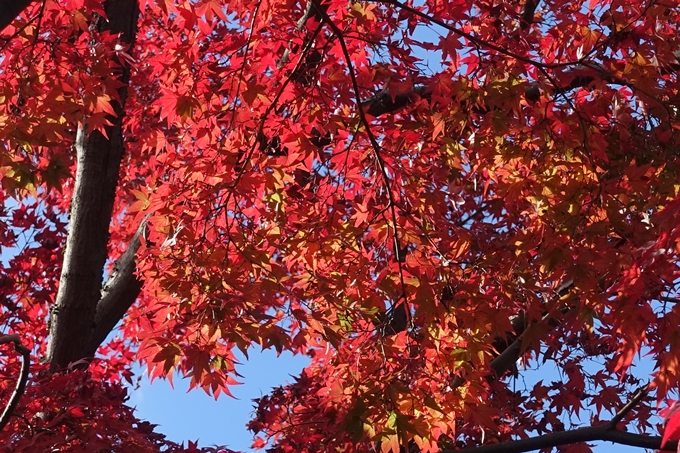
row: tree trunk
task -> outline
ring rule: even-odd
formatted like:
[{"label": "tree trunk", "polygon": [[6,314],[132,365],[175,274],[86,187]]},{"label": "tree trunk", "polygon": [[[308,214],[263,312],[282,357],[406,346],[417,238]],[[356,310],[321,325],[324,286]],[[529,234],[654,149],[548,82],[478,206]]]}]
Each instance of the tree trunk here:
[{"label": "tree trunk", "polygon": [[[50,317],[50,336],[47,358],[53,369],[65,367],[71,363],[92,355],[98,344],[93,349],[92,339],[96,330],[101,343],[108,333],[95,328],[97,305],[102,297],[102,285],[103,271],[107,256],[109,228],[124,148],[122,127],[129,75],[129,66],[125,61],[119,61],[120,69],[110,75],[121,81],[123,85],[118,91],[120,103],[112,102],[117,117],[109,117],[112,126],[107,127],[107,137],[99,131],[87,131],[83,125],[79,125],[75,146],[77,153],[77,172],[70,212],[69,228],[59,289]],[[130,50],[134,42],[139,14],[137,0],[108,0],[104,5],[108,20],[99,18],[99,30],[119,34],[121,43]],[[118,279],[119,284],[130,285],[129,291],[117,291],[124,295],[119,303],[128,307],[133,303],[141,287],[136,279]],[[107,287],[107,294],[113,290]],[[109,301],[108,305],[117,303]]]}]

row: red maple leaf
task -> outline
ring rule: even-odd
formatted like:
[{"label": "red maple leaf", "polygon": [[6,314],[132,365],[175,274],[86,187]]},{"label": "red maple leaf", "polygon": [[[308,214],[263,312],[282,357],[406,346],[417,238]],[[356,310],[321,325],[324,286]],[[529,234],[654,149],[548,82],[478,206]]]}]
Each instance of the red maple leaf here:
[{"label": "red maple leaf", "polygon": [[[661,446],[662,450],[668,442],[673,441],[680,440],[680,401],[675,401],[668,407],[658,413],[665,418],[665,426]],[[680,451],[679,447],[678,451]]]}]

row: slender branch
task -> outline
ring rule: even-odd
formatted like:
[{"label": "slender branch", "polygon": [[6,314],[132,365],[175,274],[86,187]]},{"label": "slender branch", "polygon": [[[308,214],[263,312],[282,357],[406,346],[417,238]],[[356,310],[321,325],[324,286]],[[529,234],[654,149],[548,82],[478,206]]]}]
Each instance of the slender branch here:
[{"label": "slender branch", "polygon": [[[253,12],[249,29],[250,30],[246,41],[244,54],[243,55],[243,61],[239,70],[240,72],[240,76],[236,77],[237,83],[235,94],[236,97],[240,96],[240,91],[244,73],[246,65],[248,61],[248,56],[255,29],[254,27],[256,22],[260,6],[261,6],[261,1],[257,3]],[[234,108],[232,112],[232,122],[235,121],[236,115],[236,108]]]},{"label": "slender branch", "polygon": [[381,148],[371,129],[370,125],[362,106],[360,90],[350,55],[342,32],[332,20],[324,9],[317,7],[318,14],[323,18],[323,22],[329,26],[339,42],[347,65],[356,101],[359,118],[366,131],[367,136],[371,144],[386,190],[391,218],[391,226],[393,237],[394,257],[397,262],[401,288],[401,302],[397,301],[392,310],[393,316],[391,326],[392,330],[396,332],[400,323],[405,328],[409,319],[409,313],[407,303],[407,296],[404,275],[403,264],[405,257],[399,241],[397,225],[397,217],[395,207],[395,203],[385,162],[381,154]]},{"label": "slender branch", "polygon": [[611,429],[615,429],[617,424],[648,394],[649,384],[646,384],[640,388],[629,402],[620,410],[619,410],[609,422],[608,424]]},{"label": "slender branch", "polygon": [[[600,80],[613,84],[618,84],[630,87],[653,99],[650,95],[641,91],[627,81],[613,75],[605,68],[599,65],[583,60],[546,64],[515,53],[489,42],[485,41],[405,4],[397,0],[375,0],[382,3],[398,7],[415,15],[424,20],[434,23],[455,34],[464,37],[477,46],[493,50],[501,54],[534,66],[545,75],[552,87],[548,86],[551,94],[556,95],[562,94],[579,87],[586,87],[596,81]],[[419,97],[428,98],[432,95],[428,86],[419,85],[413,88],[410,92],[397,94],[394,98],[388,91],[368,99],[362,102],[367,114],[377,117],[381,115],[394,112],[412,103]],[[527,0],[520,23],[523,29],[528,27],[533,20],[534,12],[540,0]],[[540,98],[542,86],[537,82],[530,82],[525,90],[525,96],[527,100],[534,102]],[[549,75],[547,70],[565,67],[571,67],[570,71],[565,71],[563,80],[570,80],[566,84],[560,85]],[[658,71],[662,74],[672,73],[680,70],[680,64],[676,61],[665,61],[659,63]],[[680,50],[672,53],[676,59],[680,62]]]},{"label": "slender branch", "polygon": [[1,432],[8,423],[16,408],[21,397],[24,393],[29,374],[30,366],[30,350],[22,344],[18,334],[11,334],[0,337],[0,344],[11,342],[13,342],[15,350],[22,355],[22,363],[20,371],[20,377],[7,405],[0,417],[0,430]]},{"label": "slender branch", "polygon": [[[521,453],[564,445],[583,442],[604,441],[630,446],[656,450],[660,449],[662,437],[658,436],[648,436],[609,428],[608,424],[599,426],[575,429],[561,432],[557,432],[531,438],[497,444],[473,447],[457,450],[442,450],[438,453]],[[677,441],[665,445],[663,450],[675,451],[677,447]]]},{"label": "slender branch", "polygon": [[680,303],[680,298],[672,297],[660,297],[659,300],[661,301],[675,303]]},{"label": "slender branch", "polygon": [[[246,170],[246,163],[251,160],[257,148],[258,140],[256,138],[262,136],[265,123],[268,116],[277,106],[279,100],[288,84],[292,81],[289,75],[281,85],[278,91],[267,108],[263,113],[257,127],[254,140],[243,162],[244,162],[234,180],[227,188],[232,189],[236,188]],[[299,58],[290,74],[294,74],[304,63],[304,59],[311,48],[315,38],[322,28],[320,24],[313,34],[311,39],[305,45]],[[229,190],[225,200],[221,205],[228,206],[229,201],[234,194],[234,190]]]},{"label": "slender branch", "polygon": [[[9,36],[5,37],[0,37],[0,41],[5,41],[0,47],[0,51],[4,50],[6,46],[8,46],[10,42],[22,33],[23,33],[25,29],[31,25],[37,20],[41,19],[43,15],[45,3],[43,3],[42,7],[38,13],[34,16],[25,21],[25,23],[20,27],[16,28],[13,34]],[[34,44],[36,40],[38,35],[35,35]]]},{"label": "slender branch", "polygon": [[[305,6],[305,11],[303,15],[296,24],[296,31],[299,32],[303,29],[306,24],[307,20],[312,16],[312,13],[317,14],[316,9],[313,5],[318,1],[315,0],[308,0]],[[289,62],[292,44],[293,39],[291,39],[280,60],[277,64],[278,69],[282,68],[285,64]]]},{"label": "slender branch", "polygon": [[[459,450],[443,450],[438,453],[521,453],[575,443],[598,441],[608,441],[620,444],[649,449],[660,449],[662,437],[656,436],[649,436],[632,433],[616,429],[617,424],[647,395],[648,385],[644,385],[622,409],[618,411],[612,419],[602,425],[552,433],[536,437],[490,445],[466,448]],[[664,450],[676,450],[677,442],[664,446]]]},{"label": "slender branch", "polygon": [[523,55],[518,54],[507,49],[487,41],[486,41],[446,23],[441,20],[426,14],[416,9],[397,0],[382,0],[379,2],[397,7],[414,15],[422,19],[433,23],[451,32],[458,36],[466,38],[469,41],[480,47],[486,48],[536,67],[543,69],[567,65],[561,63],[552,65],[539,62]]}]

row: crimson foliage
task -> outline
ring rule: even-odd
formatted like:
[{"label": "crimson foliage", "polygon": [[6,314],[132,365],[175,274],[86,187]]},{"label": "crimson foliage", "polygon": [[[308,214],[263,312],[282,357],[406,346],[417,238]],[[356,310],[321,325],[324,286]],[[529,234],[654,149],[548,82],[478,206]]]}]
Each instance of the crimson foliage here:
[{"label": "crimson foliage", "polygon": [[[626,427],[649,433],[651,410],[680,382],[677,293],[680,222],[678,85],[679,7],[673,0],[512,1],[182,0],[47,0],[29,6],[2,33],[0,88],[1,247],[8,259],[0,272],[0,321],[43,361],[33,369],[27,392],[3,436],[7,451],[181,451],[132,415],[120,386],[135,361],[147,365],[152,378],[182,374],[214,397],[228,392],[236,377],[235,347],[245,353],[254,345],[308,354],[313,360],[296,382],[261,399],[250,428],[260,435],[254,443],[284,452],[438,450],[504,442],[576,428],[579,416],[613,436]],[[0,387],[9,393],[19,369],[9,350],[0,372]],[[555,367],[563,379],[552,382],[522,380],[527,371]],[[655,369],[650,377],[634,367],[637,355],[645,353]],[[653,448],[661,439],[631,434],[625,442]],[[541,447],[593,440],[582,433]],[[587,445],[574,443],[563,450],[588,451]],[[636,391],[635,407],[623,408]],[[120,329],[103,341],[120,320]]]}]

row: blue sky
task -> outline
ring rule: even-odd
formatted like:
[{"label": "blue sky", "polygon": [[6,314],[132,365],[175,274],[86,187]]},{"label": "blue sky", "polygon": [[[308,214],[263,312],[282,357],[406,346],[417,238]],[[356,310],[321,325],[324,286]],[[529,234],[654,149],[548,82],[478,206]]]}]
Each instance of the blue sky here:
[{"label": "blue sky", "polygon": [[[309,361],[306,356],[293,356],[289,353],[284,353],[278,358],[274,350],[266,350],[260,353],[253,350],[248,361],[244,361],[238,370],[243,376],[243,385],[235,386],[231,390],[236,399],[222,396],[216,401],[198,388],[187,393],[188,381],[178,377],[174,379],[174,390],[167,381],[159,380],[149,383],[148,379],[143,378],[140,388],[131,392],[129,404],[137,409],[136,416],[158,425],[157,431],[165,435],[174,442],[199,441],[199,446],[224,445],[236,451],[251,452],[252,435],[244,425],[250,420],[253,409],[252,399],[268,394],[273,387],[279,386],[291,381],[291,375],[297,375]],[[559,375],[547,364],[535,370],[525,370],[522,374],[525,381],[534,382],[542,379],[547,381],[560,379]],[[643,449],[604,442],[597,442],[594,449],[594,453],[644,453]],[[644,369],[651,365],[650,360],[640,360],[638,366]],[[587,414],[579,421],[587,426],[588,420]],[[637,370],[639,375],[649,370]],[[606,414],[602,414],[603,419],[608,418]]]},{"label": "blue sky", "polygon": [[[278,358],[275,351],[269,350],[257,352],[254,348],[248,361],[241,357],[242,364],[238,369],[244,383],[231,389],[235,399],[223,396],[217,401],[199,389],[187,393],[188,381],[176,376],[174,390],[167,381],[157,380],[151,383],[144,377],[139,388],[131,392],[129,404],[136,408],[138,417],[159,425],[157,431],[166,435],[168,439],[178,442],[194,441],[198,440],[202,446],[217,444],[225,445],[234,450],[246,452],[251,451],[252,433],[248,432],[245,425],[250,419],[253,411],[253,399],[269,393],[273,387],[284,385],[292,380],[291,375],[297,375],[309,361],[306,356],[294,356],[286,352]],[[595,453],[642,453],[641,449],[608,443],[598,443],[595,449]],[[424,57],[424,64],[432,66],[433,70],[440,69],[441,53],[431,52]],[[542,379],[551,380],[560,378],[554,372],[542,370],[534,373],[532,379]],[[423,26],[419,31],[431,34],[431,40],[436,43],[440,36]],[[6,250],[1,259],[6,260],[11,254]],[[143,375],[144,371],[140,369],[138,374]],[[587,424],[587,419],[581,421]]]},{"label": "blue sky", "polygon": [[[286,384],[309,363],[308,357],[283,353],[279,358],[274,350],[258,351],[255,345],[249,353],[249,361],[240,356],[241,365],[236,368],[242,376],[243,384],[230,388],[236,399],[222,396],[216,401],[199,389],[187,392],[189,381],[176,376],[174,390],[167,381],[158,379],[151,383],[143,377],[139,388],[130,392],[129,404],[136,408],[138,417],[158,425],[157,431],[174,442],[199,441],[199,446],[224,445],[236,451],[251,452],[252,434],[245,427],[253,411],[253,399],[270,393],[272,388]],[[540,380],[559,381],[563,378],[548,363],[536,369],[523,370],[518,385],[525,387]],[[594,448],[595,453],[643,453],[642,449],[601,442]],[[640,377],[649,376],[652,372],[653,362],[644,356],[637,359],[631,372]],[[3,249],[0,261],[6,263],[25,243],[31,236],[20,236],[15,249]],[[572,420],[583,425],[588,423],[588,415],[579,420]],[[143,376],[145,370],[137,369],[138,376]],[[10,209],[15,206],[10,202],[6,207]],[[603,419],[608,418],[606,414],[602,414]],[[589,365],[597,367],[596,362]],[[111,335],[117,335],[115,330]]]},{"label": "blue sky", "polygon": [[243,385],[234,386],[230,389],[236,399],[222,395],[217,401],[198,388],[187,393],[189,381],[176,377],[174,381],[175,389],[171,388],[169,382],[157,379],[152,384],[144,376],[140,388],[131,392],[128,404],[137,408],[136,416],[158,425],[157,432],[164,434],[174,442],[199,441],[199,446],[224,445],[234,450],[248,452],[252,441],[252,434],[244,426],[251,418],[253,407],[252,399],[268,394],[272,388],[292,381],[291,375],[297,375],[310,362],[307,356],[294,356],[287,352],[278,357],[274,350],[257,351],[254,347],[247,361],[242,357],[243,364],[236,369],[243,377]]}]

